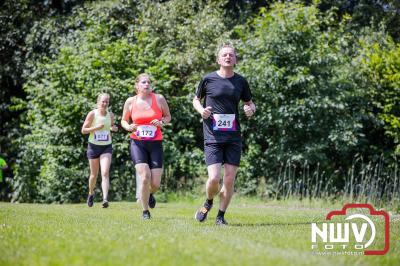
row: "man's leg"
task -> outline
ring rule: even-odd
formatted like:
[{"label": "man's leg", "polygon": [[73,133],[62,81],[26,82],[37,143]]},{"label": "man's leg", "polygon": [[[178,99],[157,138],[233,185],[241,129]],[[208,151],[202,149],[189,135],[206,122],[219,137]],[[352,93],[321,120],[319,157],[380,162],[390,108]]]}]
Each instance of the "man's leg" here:
[{"label": "man's leg", "polygon": [[220,210],[225,212],[227,208],[234,193],[234,184],[236,173],[238,168],[239,167],[234,165],[228,164],[224,164],[224,173],[223,184],[222,188],[220,192]]},{"label": "man's leg", "polygon": [[208,175],[208,179],[206,183],[206,195],[208,200],[212,200],[218,193],[220,188],[219,189],[219,184],[221,176],[221,163],[217,163],[215,164],[210,165],[207,167]]},{"label": "man's leg", "polygon": [[224,164],[224,173],[223,184],[222,188],[220,192],[220,206],[216,219],[216,224],[219,225],[227,225],[227,223],[224,218],[224,216],[225,212],[229,205],[231,199],[234,193],[234,183],[237,170],[238,166],[233,165],[229,164]]},{"label": "man's leg", "polygon": [[222,188],[220,192],[220,207],[216,219],[216,225],[228,225],[224,218],[224,214],[228,207],[232,197],[234,193],[234,183],[238,167],[240,163],[241,151],[241,147],[242,147],[240,142],[233,142],[235,143],[230,143],[224,146],[224,173],[223,184]]},{"label": "man's leg", "polygon": [[219,186],[221,167],[221,163],[214,163],[216,164],[212,164],[207,167],[208,173],[208,179],[206,183],[206,194],[207,198],[205,202],[201,208],[197,211],[195,217],[199,222],[203,222],[206,220],[208,212],[211,210],[213,203],[213,199],[216,194],[218,194],[219,190]]},{"label": "man's leg", "polygon": [[208,177],[206,184],[206,194],[207,198],[206,201],[200,209],[196,212],[195,219],[200,222],[204,222],[206,220],[208,212],[211,210],[213,203],[213,198],[218,194],[219,190],[219,182],[221,178],[221,170],[223,159],[223,145],[216,143],[205,143],[204,147],[205,159],[207,165]]}]

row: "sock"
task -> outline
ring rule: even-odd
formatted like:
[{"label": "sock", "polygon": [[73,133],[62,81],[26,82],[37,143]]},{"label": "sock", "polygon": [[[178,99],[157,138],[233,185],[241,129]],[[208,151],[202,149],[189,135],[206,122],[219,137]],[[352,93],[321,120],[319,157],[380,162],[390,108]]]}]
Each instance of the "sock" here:
[{"label": "sock", "polygon": [[206,203],[210,205],[210,206],[213,205],[213,199],[208,199],[207,198]]},{"label": "sock", "polygon": [[150,213],[149,210],[143,210],[143,214],[148,213]]},{"label": "sock", "polygon": [[217,216],[217,217],[221,217],[224,218],[225,211],[219,210]]}]

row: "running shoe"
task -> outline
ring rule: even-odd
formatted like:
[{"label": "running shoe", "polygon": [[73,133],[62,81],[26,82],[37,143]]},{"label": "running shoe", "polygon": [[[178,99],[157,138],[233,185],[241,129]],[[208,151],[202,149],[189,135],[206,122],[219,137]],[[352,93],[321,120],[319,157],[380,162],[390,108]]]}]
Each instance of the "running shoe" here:
[{"label": "running shoe", "polygon": [[151,218],[150,212],[147,210],[148,211],[143,211],[142,218],[144,220],[150,220]]},{"label": "running shoe", "polygon": [[149,203],[148,203],[150,208],[154,208],[156,204],[156,200],[154,196],[152,195],[154,194],[150,194],[149,199]]},{"label": "running shoe", "polygon": [[215,224],[219,226],[224,226],[228,225],[228,224],[224,218],[224,217],[217,216],[216,219]]},{"label": "running shoe", "polygon": [[109,206],[109,202],[107,200],[103,200],[102,207],[103,208],[108,208]]},{"label": "running shoe", "polygon": [[207,219],[207,215],[210,210],[211,210],[212,206],[213,205],[206,202],[205,202],[203,206],[197,211],[195,215],[195,219],[199,221],[199,222],[203,222]]},{"label": "running shoe", "polygon": [[94,198],[95,194],[94,193],[91,195],[89,194],[87,199],[87,203],[88,207],[92,207],[94,202]]}]

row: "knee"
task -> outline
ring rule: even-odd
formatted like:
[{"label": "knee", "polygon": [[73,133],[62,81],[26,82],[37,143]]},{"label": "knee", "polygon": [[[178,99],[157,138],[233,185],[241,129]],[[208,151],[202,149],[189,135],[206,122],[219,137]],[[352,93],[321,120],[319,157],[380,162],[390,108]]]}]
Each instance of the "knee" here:
[{"label": "knee", "polygon": [[216,186],[214,185],[219,185],[220,177],[221,176],[215,175],[214,176],[210,176],[208,180],[208,183],[211,185]]},{"label": "knee", "polygon": [[226,180],[230,180],[228,181],[233,182],[235,178],[236,174],[236,171],[231,169],[225,169],[224,178]]},{"label": "knee", "polygon": [[150,179],[151,181],[150,175],[146,174],[142,174],[140,175],[141,177],[141,184],[145,186],[148,186],[150,183]]},{"label": "knee", "polygon": [[233,188],[234,184],[235,176],[233,175],[226,175],[228,176],[224,176],[224,185],[229,188]]},{"label": "knee", "polygon": [[89,174],[91,175],[89,176],[90,180],[96,180],[97,178],[97,176],[93,174]]},{"label": "knee", "polygon": [[160,185],[160,183],[152,183],[152,188],[155,189],[159,189]]},{"label": "knee", "polygon": [[109,172],[108,171],[104,171],[103,173],[102,171],[102,179],[108,179],[109,177]]}]

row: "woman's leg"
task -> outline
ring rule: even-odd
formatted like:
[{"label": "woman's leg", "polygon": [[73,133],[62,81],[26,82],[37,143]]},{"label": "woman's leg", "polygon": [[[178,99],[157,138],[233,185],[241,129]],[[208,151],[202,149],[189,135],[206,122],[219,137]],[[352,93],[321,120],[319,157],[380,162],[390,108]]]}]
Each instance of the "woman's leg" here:
[{"label": "woman's leg", "polygon": [[150,192],[151,172],[148,164],[144,163],[140,163],[135,165],[136,173],[137,175],[138,173],[141,178],[141,182],[140,187],[141,185],[140,197],[143,210],[148,210],[149,207],[148,204]]},{"label": "woman's leg", "polygon": [[110,153],[105,153],[100,156],[100,164],[102,179],[102,187],[103,197],[103,201],[107,201],[108,200],[109,182],[109,174],[112,157],[112,154]]},{"label": "woman's leg", "polygon": [[98,158],[94,159],[89,159],[90,172],[89,181],[89,195],[93,195],[94,193],[94,189],[96,185],[96,182],[99,169],[99,165],[100,159]]},{"label": "woman's leg", "polygon": [[140,195],[141,187],[141,178],[139,174],[140,173],[136,173],[136,196],[137,202],[140,202],[141,194]]},{"label": "woman's leg", "polygon": [[150,189],[150,193],[152,194],[156,192],[159,188],[160,186],[162,173],[163,169],[161,168],[157,168],[155,169],[151,169],[151,176]]}]

